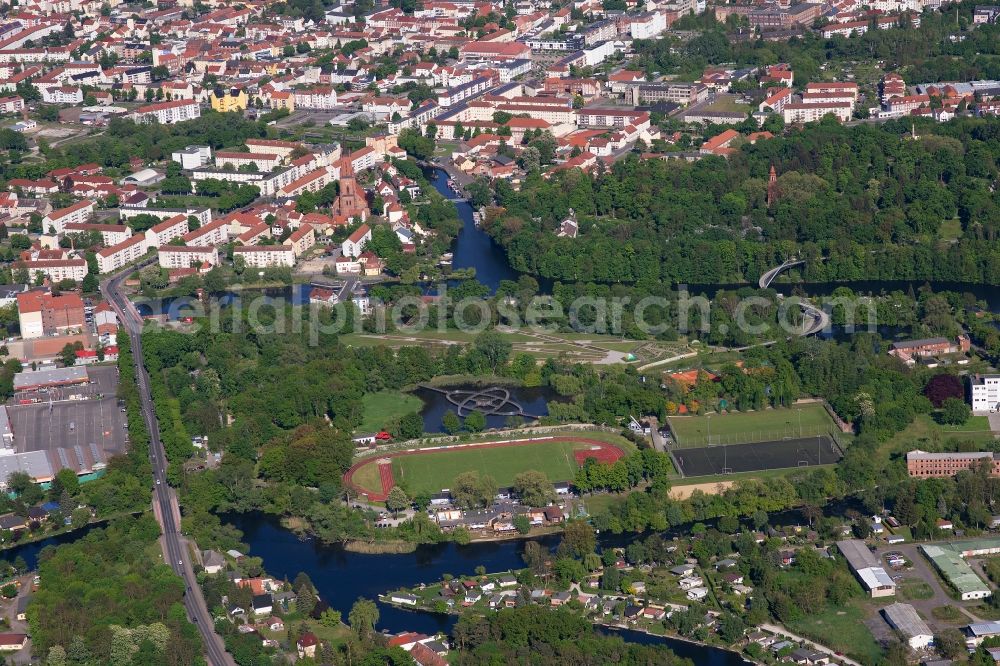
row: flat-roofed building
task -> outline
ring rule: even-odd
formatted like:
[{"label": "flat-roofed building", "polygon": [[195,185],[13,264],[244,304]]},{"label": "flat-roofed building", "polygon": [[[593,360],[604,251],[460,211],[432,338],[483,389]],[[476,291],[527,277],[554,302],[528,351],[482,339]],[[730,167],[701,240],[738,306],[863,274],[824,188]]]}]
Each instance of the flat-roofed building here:
[{"label": "flat-roofed building", "polygon": [[25,391],[46,388],[84,384],[89,383],[89,376],[86,367],[78,366],[61,368],[45,368],[32,371],[28,370],[15,374],[13,380],[14,391]]},{"label": "flat-roofed building", "polygon": [[80,296],[74,293],[62,293],[55,295],[38,289],[17,294],[17,303],[21,336],[26,339],[52,335],[57,335],[84,329],[84,305]]},{"label": "flat-roofed building", "polygon": [[837,546],[840,552],[844,556],[853,572],[871,597],[875,598],[895,595],[895,583],[863,541],[853,539],[837,541]]}]

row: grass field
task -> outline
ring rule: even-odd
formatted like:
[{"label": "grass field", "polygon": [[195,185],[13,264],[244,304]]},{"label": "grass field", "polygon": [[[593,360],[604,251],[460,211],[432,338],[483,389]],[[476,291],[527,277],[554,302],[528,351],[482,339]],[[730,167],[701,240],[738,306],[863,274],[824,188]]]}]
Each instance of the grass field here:
[{"label": "grass field", "polygon": [[[423,492],[434,493],[450,486],[457,475],[467,471],[475,471],[482,475],[491,475],[499,486],[509,486],[517,474],[527,470],[536,470],[544,473],[551,481],[566,481],[574,478],[577,467],[573,454],[574,450],[587,447],[577,442],[542,442],[513,447],[479,448],[436,452],[392,458],[393,475],[397,484],[404,486],[412,495]],[[635,447],[621,439],[613,442],[628,454]],[[372,464],[358,470],[359,474],[376,465]],[[591,432],[580,436],[589,437]]]},{"label": "grass field", "polygon": [[680,446],[697,446],[709,444],[730,444],[746,442],[779,440],[789,437],[799,436],[800,432],[805,436],[828,432],[835,426],[821,404],[806,404],[789,408],[777,408],[757,411],[687,417],[669,417],[669,424]]},{"label": "grass field", "polygon": [[396,391],[381,391],[376,393],[364,394],[362,401],[364,411],[362,424],[358,428],[359,432],[374,432],[383,428],[388,422],[411,412],[418,411],[423,407],[423,402],[416,396]]},{"label": "grass field", "polygon": [[865,611],[855,602],[843,607],[829,607],[822,613],[806,616],[793,622],[787,623],[788,628],[792,631],[813,639],[835,650],[843,653],[865,664],[875,664],[881,655],[881,649],[864,622]]}]

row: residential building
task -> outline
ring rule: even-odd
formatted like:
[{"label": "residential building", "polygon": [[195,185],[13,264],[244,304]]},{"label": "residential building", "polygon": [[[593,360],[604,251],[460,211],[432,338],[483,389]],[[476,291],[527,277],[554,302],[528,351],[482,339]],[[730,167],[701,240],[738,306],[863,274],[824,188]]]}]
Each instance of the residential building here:
[{"label": "residential building", "polygon": [[96,253],[99,269],[102,274],[112,273],[128,264],[141,258],[146,254],[148,246],[145,235],[137,234],[116,245],[101,250]]},{"label": "residential building", "polygon": [[67,235],[94,232],[100,233],[103,245],[108,246],[114,245],[123,241],[132,235],[132,229],[126,225],[103,224],[73,223],[65,223],[63,232]]},{"label": "residential building", "polygon": [[297,89],[293,91],[294,106],[298,109],[328,110],[337,106],[337,97],[336,90],[331,86],[314,86],[314,87],[303,89]]},{"label": "residential building", "polygon": [[220,113],[235,112],[240,112],[246,110],[248,102],[248,98],[245,90],[233,88],[228,90],[216,89],[209,97],[212,109]]},{"label": "residential building", "polygon": [[371,228],[366,224],[362,224],[359,228],[352,233],[342,244],[342,255],[345,257],[358,257],[363,252],[365,245],[371,238]]},{"label": "residential building", "polygon": [[165,245],[158,248],[158,260],[160,266],[168,269],[187,268],[198,265],[203,266],[219,266],[218,248],[207,246],[189,246]]},{"label": "residential building", "polygon": [[24,339],[63,334],[68,332],[82,330],[85,322],[83,302],[79,295],[72,293],[61,293],[56,295],[40,290],[33,290],[16,295],[21,334]]},{"label": "residential building", "polygon": [[295,258],[299,257],[316,243],[315,232],[312,226],[308,224],[303,224],[288,237],[287,241],[292,247]]},{"label": "residential building", "polygon": [[157,122],[161,124],[172,124],[201,117],[201,106],[194,100],[175,100],[140,106],[131,116],[137,122]]},{"label": "residential building", "polygon": [[266,268],[279,266],[292,267],[295,262],[295,255],[291,245],[250,245],[233,247],[234,259],[242,258],[246,265],[253,268]]},{"label": "residential building", "polygon": [[32,281],[40,274],[44,275],[50,282],[58,282],[64,280],[82,281],[88,272],[86,259],[61,259],[21,261],[15,263],[14,268],[26,268]]},{"label": "residential building", "polygon": [[153,226],[145,232],[146,243],[147,247],[159,247],[167,244],[176,238],[180,238],[188,232],[189,228],[187,216],[182,214],[178,214]]},{"label": "residential building", "polygon": [[64,228],[67,223],[83,223],[87,221],[93,213],[95,205],[93,201],[87,200],[82,200],[68,207],[54,211],[45,216],[42,221],[42,227],[44,232],[60,235],[64,233]]},{"label": "residential building", "polygon": [[802,123],[817,122],[828,114],[832,115],[842,122],[850,121],[852,112],[852,103],[824,103],[820,104],[800,103],[786,103],[781,111],[785,123]]}]

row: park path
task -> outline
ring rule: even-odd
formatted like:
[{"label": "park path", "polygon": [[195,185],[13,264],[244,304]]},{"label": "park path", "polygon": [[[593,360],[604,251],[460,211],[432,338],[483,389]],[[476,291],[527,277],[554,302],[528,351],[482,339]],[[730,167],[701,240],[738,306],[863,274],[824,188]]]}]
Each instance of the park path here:
[{"label": "park path", "polygon": [[760,624],[760,629],[767,631],[773,634],[782,636],[791,640],[803,643],[811,648],[829,655],[833,660],[838,661],[849,666],[861,666],[861,664],[845,656],[836,655],[838,654],[830,648],[793,633],[781,626],[767,623]]}]

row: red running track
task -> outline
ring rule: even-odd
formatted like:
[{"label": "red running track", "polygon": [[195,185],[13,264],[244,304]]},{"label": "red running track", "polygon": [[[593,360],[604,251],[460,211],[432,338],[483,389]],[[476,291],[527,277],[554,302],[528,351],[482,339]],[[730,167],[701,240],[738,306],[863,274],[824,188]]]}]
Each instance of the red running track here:
[{"label": "red running track", "polygon": [[[594,439],[574,437],[553,437],[549,438],[517,440],[513,441],[449,446],[425,449],[411,450],[389,453],[379,458],[391,459],[404,456],[437,453],[474,448],[495,448],[565,442],[571,442],[585,445],[589,448],[574,451],[574,457],[578,465],[582,465],[587,458],[594,458],[600,463],[612,464],[625,455],[624,451],[614,444]],[[343,479],[345,484],[360,494],[367,496],[369,501],[384,501],[394,484],[391,463],[375,462],[370,458],[355,463],[344,475]],[[379,492],[361,486],[353,482],[353,475],[363,466],[377,463],[382,487]]]}]

